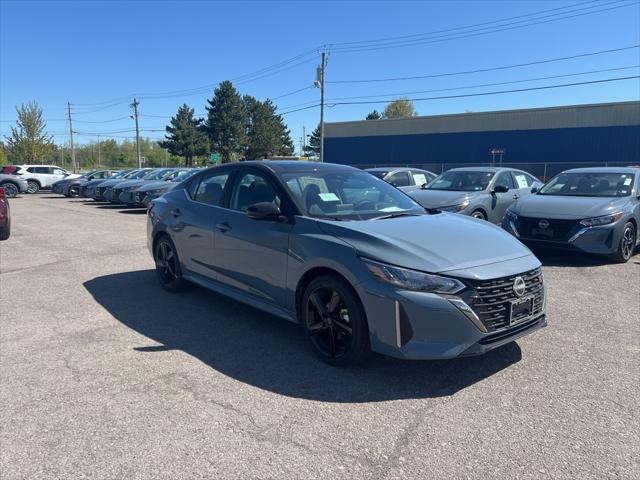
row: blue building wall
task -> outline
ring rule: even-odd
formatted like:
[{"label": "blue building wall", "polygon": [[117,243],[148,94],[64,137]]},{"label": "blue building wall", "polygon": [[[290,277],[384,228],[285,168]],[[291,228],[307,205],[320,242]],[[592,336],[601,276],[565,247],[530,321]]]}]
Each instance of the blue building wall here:
[{"label": "blue building wall", "polygon": [[383,135],[324,138],[324,158],[326,162],[355,165],[411,165],[454,163],[485,164],[492,161],[490,150],[494,148],[505,149],[503,163],[553,163],[582,162],[587,163],[620,162],[640,164],[640,125],[625,126],[586,127],[524,130],[414,134],[410,135]]}]

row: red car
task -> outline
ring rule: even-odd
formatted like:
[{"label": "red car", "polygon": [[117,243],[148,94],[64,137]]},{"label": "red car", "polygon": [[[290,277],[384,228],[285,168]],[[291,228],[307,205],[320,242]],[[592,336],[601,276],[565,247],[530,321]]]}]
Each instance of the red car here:
[{"label": "red car", "polygon": [[6,196],[4,188],[0,188],[0,240],[6,240],[9,238],[11,225],[10,210],[9,202]]}]

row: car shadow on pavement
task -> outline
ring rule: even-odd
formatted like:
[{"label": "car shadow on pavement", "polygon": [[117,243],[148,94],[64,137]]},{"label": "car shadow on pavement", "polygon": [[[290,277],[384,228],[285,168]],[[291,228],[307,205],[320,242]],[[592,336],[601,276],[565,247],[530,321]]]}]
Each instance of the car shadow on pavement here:
[{"label": "car shadow on pavement", "polygon": [[610,265],[614,262],[610,257],[595,255],[570,250],[552,249],[546,249],[537,249],[533,250],[534,254],[538,257],[543,266],[574,267],[590,267]]},{"label": "car shadow on pavement", "polygon": [[329,402],[375,402],[399,399],[449,396],[520,361],[522,352],[516,343],[511,343],[481,356],[442,361],[403,361],[375,355],[362,365],[346,369],[339,369],[325,364],[315,356],[301,327],[217,294],[195,286],[186,292],[178,294],[167,293],[158,285],[154,270],[141,270],[97,277],[83,284],[89,293],[121,323],[150,339],[150,344],[134,344],[130,347],[144,355],[159,355],[168,350],[182,350],[223,374],[242,382],[286,396]]},{"label": "car shadow on pavement", "polygon": [[[129,209],[124,209],[119,211],[118,213],[124,214],[135,215],[146,215],[146,208],[134,207],[129,207]],[[128,208],[126,207],[120,207],[123,208]]]}]

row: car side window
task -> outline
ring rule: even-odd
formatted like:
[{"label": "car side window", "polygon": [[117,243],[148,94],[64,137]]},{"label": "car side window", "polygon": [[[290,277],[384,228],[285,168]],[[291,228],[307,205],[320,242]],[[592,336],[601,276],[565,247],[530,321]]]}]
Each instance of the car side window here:
[{"label": "car side window", "polygon": [[531,177],[523,173],[518,172],[514,172],[513,175],[515,183],[515,188],[520,189],[522,189],[530,187],[533,183]]},{"label": "car side window", "polygon": [[501,172],[496,179],[494,186],[504,186],[510,189],[514,189],[515,187],[510,173],[508,172]]},{"label": "car side window", "polygon": [[244,173],[238,178],[231,198],[230,209],[246,212],[248,207],[257,203],[268,202],[272,202],[279,206],[281,205],[281,200],[276,190],[268,179],[264,176],[258,173]]},{"label": "car side window", "polygon": [[40,173],[38,172],[37,172],[37,168],[35,167],[30,167],[25,170],[30,173]]},{"label": "car side window", "polygon": [[411,172],[414,182],[414,184],[420,186],[429,182],[430,180],[426,174],[422,172],[418,171],[413,171]]},{"label": "car side window", "polygon": [[188,189],[189,196],[195,201],[215,206],[219,206],[222,199],[224,189],[229,178],[229,172],[225,172],[223,173],[214,173],[202,177],[191,184]]},{"label": "car side window", "polygon": [[387,182],[396,187],[408,186],[412,184],[409,177],[409,173],[405,171],[401,171],[403,172],[398,172],[390,176],[386,180]]},{"label": "car side window", "polygon": [[66,172],[64,170],[57,168],[53,168],[53,174],[56,175],[66,175]]}]

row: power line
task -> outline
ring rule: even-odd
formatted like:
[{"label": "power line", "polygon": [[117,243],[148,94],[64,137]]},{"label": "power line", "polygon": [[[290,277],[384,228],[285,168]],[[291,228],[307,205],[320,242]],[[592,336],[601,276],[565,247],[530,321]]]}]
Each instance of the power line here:
[{"label": "power line", "polygon": [[271,100],[275,100],[289,96],[296,94],[303,91],[316,88],[314,85],[310,85],[303,88],[279,95],[275,97],[266,97]]},{"label": "power line", "polygon": [[[483,96],[504,94],[540,90],[577,86],[627,80],[640,78],[640,74],[635,76],[620,77],[580,82],[533,87],[518,89],[475,93],[455,95],[417,98],[408,98],[405,100],[414,102],[421,101],[447,99],[462,98]],[[373,101],[334,102],[329,105],[331,107],[342,105],[369,104],[383,104],[392,102],[395,100],[375,100]]]},{"label": "power line", "polygon": [[542,64],[551,63],[605,54],[640,48],[640,44],[636,44],[629,46],[584,53],[568,56],[541,60],[503,66],[493,67],[471,70],[452,72],[399,77],[392,77],[372,79],[344,80],[337,80],[327,81],[327,83],[337,84],[360,83],[371,83],[382,82],[401,81],[454,76],[488,72],[493,71],[510,69]]},{"label": "power line", "polygon": [[[512,25],[523,21],[514,22],[489,28],[489,27],[452,34],[441,35],[426,39],[410,41],[399,41],[360,47],[331,47],[330,51],[336,53],[349,53],[378,50],[423,45],[479,36],[542,24],[604,12],[630,6],[637,5],[638,1],[605,8],[579,13],[572,15],[567,15],[556,18],[551,18],[546,20],[534,19],[539,21],[534,21],[520,25]],[[625,0],[617,0],[604,5],[609,5],[618,3]],[[598,7],[604,6],[601,4]]]}]

